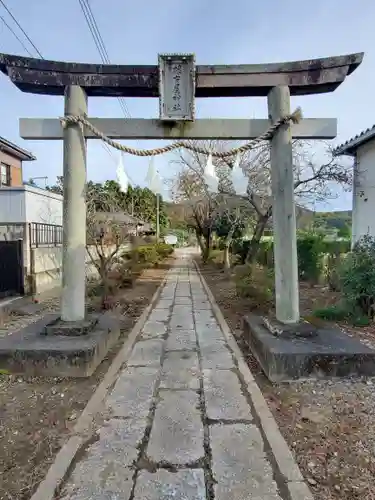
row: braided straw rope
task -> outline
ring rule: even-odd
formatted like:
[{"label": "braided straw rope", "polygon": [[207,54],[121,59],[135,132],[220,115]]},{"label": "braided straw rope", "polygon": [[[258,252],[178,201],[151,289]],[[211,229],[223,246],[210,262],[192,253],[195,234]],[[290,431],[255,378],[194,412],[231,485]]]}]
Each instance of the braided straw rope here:
[{"label": "braided straw rope", "polygon": [[86,127],[97,137],[101,139],[109,145],[118,150],[133,155],[143,157],[160,155],[178,149],[183,148],[194,151],[198,153],[207,155],[210,154],[214,157],[223,158],[231,157],[249,150],[253,148],[262,141],[271,139],[276,131],[284,124],[294,124],[299,123],[302,118],[302,111],[298,107],[293,113],[278,120],[267,129],[263,134],[251,141],[239,147],[223,152],[213,151],[182,141],[178,141],[164,147],[145,150],[141,150],[121,144],[109,138],[99,130],[88,120],[86,116],[73,115],[69,115],[59,118],[64,129],[69,125],[80,124]]}]

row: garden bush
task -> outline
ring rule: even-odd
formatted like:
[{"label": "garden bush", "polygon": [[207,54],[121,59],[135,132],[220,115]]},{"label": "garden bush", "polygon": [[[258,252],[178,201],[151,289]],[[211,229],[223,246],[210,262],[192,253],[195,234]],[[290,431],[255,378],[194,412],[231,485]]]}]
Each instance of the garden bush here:
[{"label": "garden bush", "polygon": [[273,297],[273,282],[272,277],[266,268],[262,268],[254,264],[249,264],[238,266],[235,269],[234,279],[237,295],[241,297],[250,298],[255,302],[254,305],[258,308],[266,309],[271,305]]},{"label": "garden bush", "polygon": [[364,315],[361,311],[357,309],[355,313],[354,313],[347,308],[345,302],[344,302],[325,308],[317,309],[313,311],[313,315],[316,317],[324,320],[337,322],[342,321],[346,321],[350,322],[354,326],[369,326],[371,318]]},{"label": "garden bush", "polygon": [[153,265],[157,263],[159,259],[159,255],[156,248],[156,245],[146,245],[142,246],[138,246],[131,251],[132,253],[133,260],[139,263],[144,264]]},{"label": "garden bush", "polygon": [[338,287],[342,293],[342,299],[340,303],[331,307],[314,311],[314,315],[323,319],[338,321],[344,319],[348,320],[357,326],[366,326],[373,320],[375,311],[375,239],[367,236],[357,242],[352,251],[342,259],[337,267]]},{"label": "garden bush", "polygon": [[238,255],[242,264],[245,264],[247,255],[250,247],[250,240],[245,240],[237,239],[233,241],[232,246],[232,254]]},{"label": "garden bush", "polygon": [[346,240],[324,241],[323,239],[322,244],[322,250],[324,254],[337,254],[335,255],[349,253],[351,249],[351,242],[350,240]]},{"label": "garden bush", "polygon": [[259,250],[256,257],[256,261],[262,266],[264,266],[270,269],[274,268],[274,261],[273,242],[271,241],[262,241],[260,244]]},{"label": "garden bush", "polygon": [[160,242],[156,244],[156,250],[158,254],[161,258],[165,258],[171,255],[174,251],[174,249],[172,245]]},{"label": "garden bush", "polygon": [[212,249],[208,258],[207,263],[217,265],[218,267],[222,267],[223,263],[223,251],[218,249]]},{"label": "garden bush", "polygon": [[331,253],[325,254],[323,260],[325,281],[331,291],[335,291],[337,292],[341,290],[340,275],[340,269],[347,254],[335,253]]},{"label": "garden bush", "polygon": [[330,321],[339,321],[343,320],[348,319],[348,312],[340,305],[335,305],[324,308],[318,309],[317,309],[312,312],[315,317]]},{"label": "garden bush", "polygon": [[[346,240],[336,241],[324,241],[322,236],[314,234],[303,234],[298,237],[297,242],[297,249],[299,272],[299,279],[317,283],[320,276],[324,275],[323,270],[324,268],[328,283],[332,288],[337,290],[338,284],[337,270],[341,261],[343,256],[350,251],[350,241]],[[259,247],[256,257],[256,261],[260,266],[264,266],[270,269],[274,268],[274,260],[273,241],[261,241]],[[250,244],[250,240],[234,240],[232,247],[232,253],[237,256],[239,261],[243,264],[245,264]],[[328,259],[323,258],[325,255],[329,255]]]},{"label": "garden bush", "polygon": [[298,270],[300,279],[304,281],[308,281],[312,283],[317,283],[322,273],[323,265],[323,252],[324,254],[323,236],[314,234],[307,234],[297,239]]},{"label": "garden bush", "polygon": [[353,316],[358,316],[358,313],[370,318],[374,318],[375,292],[375,239],[369,236],[365,236],[357,242],[352,251],[344,260],[339,272],[341,288],[346,306],[349,313]]},{"label": "garden bush", "polygon": [[143,245],[135,247],[131,251],[124,254],[124,259],[130,259],[133,263],[135,262],[141,264],[145,266],[150,266],[157,265],[158,262],[172,254],[174,250],[172,246],[164,243],[159,243],[151,245]]}]

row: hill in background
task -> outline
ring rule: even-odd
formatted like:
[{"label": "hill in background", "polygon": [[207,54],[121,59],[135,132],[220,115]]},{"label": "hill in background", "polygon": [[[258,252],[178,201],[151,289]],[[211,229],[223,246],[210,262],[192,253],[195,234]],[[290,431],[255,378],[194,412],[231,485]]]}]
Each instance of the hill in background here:
[{"label": "hill in background", "polygon": [[[350,235],[352,219],[352,210],[343,211],[321,212],[314,212],[303,207],[296,206],[296,215],[297,229],[302,230],[306,230],[313,227],[329,232],[336,230],[343,236]],[[170,202],[164,202],[165,209],[170,221],[171,229],[185,229],[187,226],[187,222],[191,215],[192,211],[190,202],[182,202],[178,203]],[[269,229],[273,228],[270,220]]]}]

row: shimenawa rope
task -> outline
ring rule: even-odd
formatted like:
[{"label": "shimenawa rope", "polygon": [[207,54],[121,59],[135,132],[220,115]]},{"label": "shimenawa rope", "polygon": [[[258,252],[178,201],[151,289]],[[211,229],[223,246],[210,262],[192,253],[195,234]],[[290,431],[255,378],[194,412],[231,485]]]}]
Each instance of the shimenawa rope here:
[{"label": "shimenawa rope", "polygon": [[81,124],[86,127],[96,136],[114,148],[123,152],[140,157],[154,156],[167,153],[173,150],[183,148],[194,151],[200,154],[211,155],[218,158],[227,158],[252,149],[262,141],[271,139],[276,131],[284,124],[295,124],[300,122],[302,118],[302,113],[301,108],[297,108],[293,113],[278,120],[273,124],[261,135],[249,142],[243,145],[224,152],[212,151],[184,141],[177,141],[169,145],[163,147],[146,150],[142,150],[123,145],[111,139],[99,130],[88,120],[86,116],[74,115],[67,115],[60,118],[61,123],[64,129],[69,125]]}]

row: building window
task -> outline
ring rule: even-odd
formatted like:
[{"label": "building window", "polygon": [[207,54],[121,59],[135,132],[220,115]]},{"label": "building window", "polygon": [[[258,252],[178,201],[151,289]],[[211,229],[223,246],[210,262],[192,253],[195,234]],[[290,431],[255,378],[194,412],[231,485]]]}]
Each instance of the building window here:
[{"label": "building window", "polygon": [[10,186],[10,166],[3,163],[1,163],[0,166],[0,187],[3,186]]}]

